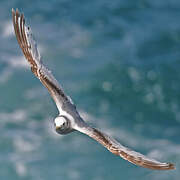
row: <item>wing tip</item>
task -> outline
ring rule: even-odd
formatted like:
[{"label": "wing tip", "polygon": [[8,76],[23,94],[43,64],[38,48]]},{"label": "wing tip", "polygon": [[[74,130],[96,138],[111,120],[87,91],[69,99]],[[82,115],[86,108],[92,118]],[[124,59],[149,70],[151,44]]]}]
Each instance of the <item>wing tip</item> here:
[{"label": "wing tip", "polygon": [[11,10],[12,14],[19,15],[20,14],[20,10],[19,12],[18,8],[14,8],[16,9],[12,8]]},{"label": "wing tip", "polygon": [[14,8],[11,9],[12,13],[16,12],[14,10]]},{"label": "wing tip", "polygon": [[16,9],[16,13],[19,13],[19,11],[17,7]]},{"label": "wing tip", "polygon": [[144,166],[142,167],[148,168],[154,170],[175,170],[176,168],[174,164],[170,163],[163,163],[163,165],[156,165]]},{"label": "wing tip", "polygon": [[176,168],[174,164],[170,163],[168,163],[168,169],[171,170],[175,170]]},{"label": "wing tip", "polygon": [[17,17],[15,16],[19,17],[20,13],[17,7],[16,9],[13,8],[11,9],[12,15],[13,17]]},{"label": "wing tip", "polygon": [[14,18],[16,13],[13,7],[11,11],[12,13],[12,17]]}]

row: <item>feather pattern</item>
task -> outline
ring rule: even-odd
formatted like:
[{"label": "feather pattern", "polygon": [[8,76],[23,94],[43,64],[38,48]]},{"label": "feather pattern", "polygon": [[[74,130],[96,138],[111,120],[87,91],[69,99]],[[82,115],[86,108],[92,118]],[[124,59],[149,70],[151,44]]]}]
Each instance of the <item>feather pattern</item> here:
[{"label": "feather pattern", "polygon": [[149,158],[137,152],[131,150],[125,147],[115,140],[104,133],[103,133],[97,129],[91,127],[83,121],[76,109],[76,108],[70,97],[65,95],[63,90],[57,81],[49,70],[43,65],[41,56],[38,50],[36,42],[33,37],[31,29],[25,25],[24,15],[20,14],[18,10],[14,11],[12,8],[12,15],[15,34],[18,42],[22,50],[25,57],[29,63],[32,71],[35,75],[42,83],[48,90],[54,100],[61,115],[62,115],[70,120],[72,130],[76,130],[89,136],[98,142],[114,154],[119,156],[128,161],[134,164],[147,168],[158,170],[166,170],[175,169],[174,165],[170,163],[162,163],[155,160]]},{"label": "feather pattern", "polygon": [[126,160],[136,165],[146,168],[157,170],[166,170],[175,169],[174,165],[171,163],[162,163],[153,159],[149,158],[145,156],[140,153],[134,151],[122,145],[114,139],[110,137],[104,133],[99,130],[95,128],[89,127],[78,129],[80,131],[85,134],[89,136],[98,142],[106,148],[111,152],[116,155],[121,157]]},{"label": "feather pattern", "polygon": [[63,103],[71,103],[68,98],[65,94],[62,88],[49,70],[43,65],[40,54],[38,50],[36,42],[33,37],[31,29],[25,25],[25,21],[24,16],[23,14],[20,14],[18,10],[14,11],[12,8],[12,14],[14,29],[18,43],[22,50],[31,67],[32,71],[35,75],[42,83],[48,90],[55,102],[60,112],[62,109]]}]

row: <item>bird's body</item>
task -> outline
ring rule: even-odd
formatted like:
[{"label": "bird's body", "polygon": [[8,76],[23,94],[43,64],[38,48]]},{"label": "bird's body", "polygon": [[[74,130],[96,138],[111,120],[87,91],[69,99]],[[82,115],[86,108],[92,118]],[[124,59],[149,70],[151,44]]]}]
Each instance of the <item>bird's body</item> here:
[{"label": "bird's body", "polygon": [[62,88],[49,70],[43,65],[41,56],[38,50],[36,42],[33,37],[31,29],[25,25],[24,15],[19,13],[18,9],[17,11],[12,10],[12,13],[14,29],[18,42],[23,52],[31,67],[32,71],[35,75],[42,83],[48,90],[53,99],[54,100],[59,111],[59,115],[55,118],[54,123],[55,129],[58,134],[66,134],[70,133],[74,131],[78,131],[87,135],[97,141],[114,154],[120,156],[124,159],[134,164],[147,168],[159,170],[167,170],[175,168],[173,164],[169,163],[162,163],[147,157],[137,152],[131,150],[125,147],[115,140],[99,130],[90,126],[82,119],[70,97],[66,96]]}]

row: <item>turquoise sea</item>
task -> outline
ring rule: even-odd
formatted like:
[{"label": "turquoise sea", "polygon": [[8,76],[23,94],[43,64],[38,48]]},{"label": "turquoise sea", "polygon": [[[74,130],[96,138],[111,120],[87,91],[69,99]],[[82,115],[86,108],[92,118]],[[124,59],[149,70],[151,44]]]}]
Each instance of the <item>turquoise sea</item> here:
[{"label": "turquoise sea", "polygon": [[[93,0],[89,1],[83,0],[33,0],[29,1],[19,0],[0,0],[0,7],[0,144],[0,180],[139,180],[180,180],[180,174],[180,0],[175,0],[123,0]],[[45,64],[49,67],[68,95],[72,98],[85,121],[109,134],[130,148],[163,162],[173,162],[176,166],[176,170],[168,171],[154,171],[138,167],[112,154],[100,145],[88,137],[77,132],[64,136],[57,135],[54,131],[53,120],[58,114],[57,108],[46,90],[31,72],[29,67],[19,47],[12,28],[11,8],[17,8],[25,14],[26,22],[31,26]]]}]

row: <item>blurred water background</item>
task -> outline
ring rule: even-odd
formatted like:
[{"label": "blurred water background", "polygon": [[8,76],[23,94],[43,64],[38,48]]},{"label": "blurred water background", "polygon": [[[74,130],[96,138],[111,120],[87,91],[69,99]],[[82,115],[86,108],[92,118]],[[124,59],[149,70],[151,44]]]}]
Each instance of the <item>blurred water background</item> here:
[{"label": "blurred water background", "polygon": [[[180,65],[180,0],[138,0],[134,1],[128,0],[93,0],[89,1],[77,0],[39,0],[33,1],[13,0],[9,1],[1,0],[0,5],[0,101],[0,180],[17,180],[21,179],[30,180],[47,180],[51,179],[58,180],[117,180],[121,179],[132,180],[179,180],[180,176]],[[153,171],[135,166],[113,155],[100,145],[89,138],[77,132],[64,136],[56,135],[53,128],[53,120],[58,112],[47,91],[31,72],[16,41],[12,28],[11,13],[11,8],[17,8],[24,13],[28,23],[32,28],[45,64],[52,70],[54,75],[64,88],[66,93],[71,96],[81,114],[90,124],[98,127],[114,137],[125,145],[160,161],[171,162],[175,163],[177,169],[173,171]]]}]

